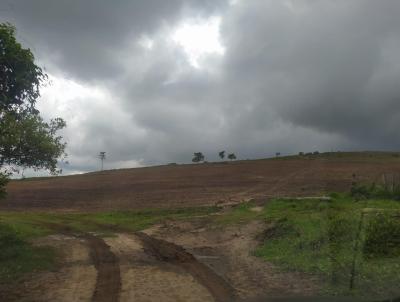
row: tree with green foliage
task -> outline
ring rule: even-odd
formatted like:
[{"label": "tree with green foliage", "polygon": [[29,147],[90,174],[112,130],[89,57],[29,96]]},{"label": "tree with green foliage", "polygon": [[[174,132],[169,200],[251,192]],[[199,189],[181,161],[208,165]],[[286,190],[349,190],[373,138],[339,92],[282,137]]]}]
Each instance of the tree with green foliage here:
[{"label": "tree with green foliage", "polygon": [[197,163],[205,160],[203,159],[205,158],[203,154],[201,153],[203,152],[195,152],[194,155],[193,160],[192,158],[192,162]]},{"label": "tree with green foliage", "polygon": [[6,193],[5,188],[6,184],[7,186],[8,180],[7,176],[1,173],[0,174],[0,198],[4,197]]},{"label": "tree with green foliage", "polygon": [[233,153],[232,153],[228,155],[228,160],[229,158],[232,162],[232,160],[236,160],[236,155]]},{"label": "tree with green foliage", "polygon": [[221,159],[222,161],[225,157],[225,151],[221,151],[217,154],[219,154],[219,156]]},{"label": "tree with green foliage", "polygon": [[7,23],[1,23],[0,28],[0,175],[0,192],[4,192],[4,187],[8,176],[20,168],[45,169],[53,174],[62,173],[57,167],[58,159],[65,156],[65,145],[61,136],[57,136],[57,131],[65,127],[66,123],[60,118],[56,118],[46,123],[40,116],[35,106],[40,94],[40,87],[47,82],[47,76],[40,67],[35,64],[33,55],[30,49],[24,49],[15,37],[15,27]]}]

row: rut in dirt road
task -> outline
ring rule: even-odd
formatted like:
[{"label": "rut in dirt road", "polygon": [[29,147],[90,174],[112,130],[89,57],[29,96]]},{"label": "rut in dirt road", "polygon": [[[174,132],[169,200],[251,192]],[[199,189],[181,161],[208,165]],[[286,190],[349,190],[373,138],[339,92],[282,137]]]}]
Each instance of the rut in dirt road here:
[{"label": "rut in dirt road", "polygon": [[97,270],[97,279],[95,289],[92,298],[92,302],[117,302],[119,299],[119,295],[121,287],[121,280],[119,262],[117,257],[111,252],[110,248],[101,238],[88,234],[83,236],[87,241],[89,245],[92,260]]},{"label": "rut in dirt road", "polygon": [[153,256],[162,261],[168,262],[179,266],[185,269],[189,273],[212,294],[216,302],[229,302],[234,300],[235,296],[235,291],[225,280],[204,264],[197,261],[195,257],[180,246],[163,240],[152,237],[144,233],[140,232],[135,234],[141,239],[145,252]]},{"label": "rut in dirt road", "polygon": [[109,246],[105,243],[103,239],[88,233],[84,233],[76,234],[75,230],[68,226],[56,223],[45,223],[46,226],[55,230],[61,234],[72,236],[85,239],[90,249],[90,256],[97,271],[97,276],[95,288],[92,297],[92,302],[119,302],[119,295],[121,287],[121,278],[118,258],[112,253]]}]

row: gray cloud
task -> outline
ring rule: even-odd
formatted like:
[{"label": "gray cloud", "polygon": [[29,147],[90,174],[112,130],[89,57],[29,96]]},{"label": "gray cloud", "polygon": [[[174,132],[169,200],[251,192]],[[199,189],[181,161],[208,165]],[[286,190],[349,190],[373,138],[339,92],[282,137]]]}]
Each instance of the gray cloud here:
[{"label": "gray cloud", "polygon": [[[109,153],[108,167],[190,161],[192,152],[201,150],[207,154],[209,159],[216,159],[218,150],[225,149],[236,152],[240,158],[266,157],[278,151],[285,153],[316,150],[395,149],[400,147],[400,138],[397,130],[400,126],[400,59],[398,55],[400,48],[400,2],[395,0],[342,0],[338,1],[286,0],[241,0],[230,6],[227,1],[156,1],[121,1],[115,4],[110,1],[62,1],[38,0],[26,2],[17,0],[6,17],[17,24],[22,39],[33,45],[36,54],[51,73],[69,78],[86,88],[83,96],[76,96],[65,105],[62,97],[53,103],[54,93],[44,95],[41,109],[46,116],[61,115],[71,122],[64,135],[69,142],[70,171],[84,171],[95,169],[97,164],[94,155],[103,149]],[[190,65],[183,49],[171,40],[171,30],[183,21],[192,18],[207,18],[211,16],[221,16],[221,41],[225,49],[224,56],[211,54],[202,58],[203,68],[197,69]],[[153,43],[151,50],[142,46],[139,42],[144,36]],[[90,97],[90,89],[101,89],[102,93]]]},{"label": "gray cloud", "polygon": [[[232,82],[241,82],[252,88],[251,96],[258,90],[258,97],[263,98],[256,110],[273,110],[284,120],[293,124],[329,133],[336,133],[355,140],[367,148],[398,148],[398,137],[393,130],[399,126],[400,121],[397,117],[399,110],[399,88],[393,84],[400,75],[400,59],[392,55],[399,46],[400,37],[399,22],[395,16],[400,12],[400,3],[396,1],[354,1],[300,1],[273,1],[241,2],[242,8],[231,14],[224,25],[224,35],[227,48],[231,52],[227,57],[226,67]],[[231,32],[235,24],[239,32]]]},{"label": "gray cloud", "polygon": [[62,0],[57,2],[50,0],[37,0],[31,1],[17,0],[9,1],[5,0],[4,5],[7,9],[5,15],[10,21],[16,24],[25,41],[34,47],[39,58],[53,69],[57,69],[79,79],[89,80],[104,77],[114,77],[119,71],[124,63],[118,60],[132,42],[139,38],[143,34],[150,34],[162,26],[171,26],[187,12],[195,12],[200,15],[212,13],[219,8],[223,7],[225,1],[196,0],[176,0],[162,1],[156,0],[136,1],[124,0],[118,1],[96,0]]}]

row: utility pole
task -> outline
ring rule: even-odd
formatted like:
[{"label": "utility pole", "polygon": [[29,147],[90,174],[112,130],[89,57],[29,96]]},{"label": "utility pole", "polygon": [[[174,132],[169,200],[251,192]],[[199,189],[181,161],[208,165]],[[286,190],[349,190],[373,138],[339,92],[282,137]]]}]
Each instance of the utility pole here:
[{"label": "utility pole", "polygon": [[100,158],[101,162],[101,171],[103,171],[103,164],[104,160],[106,157],[106,152],[100,152],[98,156]]}]

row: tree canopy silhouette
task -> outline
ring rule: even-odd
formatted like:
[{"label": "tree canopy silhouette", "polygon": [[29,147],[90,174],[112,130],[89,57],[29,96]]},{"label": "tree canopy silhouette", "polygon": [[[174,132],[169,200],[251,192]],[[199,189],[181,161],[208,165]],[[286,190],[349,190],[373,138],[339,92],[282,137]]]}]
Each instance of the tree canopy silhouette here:
[{"label": "tree canopy silhouette", "polygon": [[195,151],[194,156],[192,160],[192,162],[198,163],[199,162],[204,161],[204,157],[205,158],[203,154],[201,153],[203,152],[196,152]]},{"label": "tree canopy silhouette", "polygon": [[24,49],[15,37],[15,27],[7,23],[0,23],[0,170],[0,191],[4,191],[5,182],[9,174],[16,171],[20,168],[46,169],[54,175],[62,171],[56,167],[59,158],[65,156],[65,145],[61,136],[57,136],[57,131],[66,126],[66,122],[59,117],[46,122],[42,119],[35,105],[40,95],[40,87],[47,82],[47,76],[40,67],[35,64],[33,55],[30,49]]},{"label": "tree canopy silhouette", "polygon": [[232,160],[231,161],[236,159],[236,155],[233,153],[232,153],[228,155],[228,159]]}]

